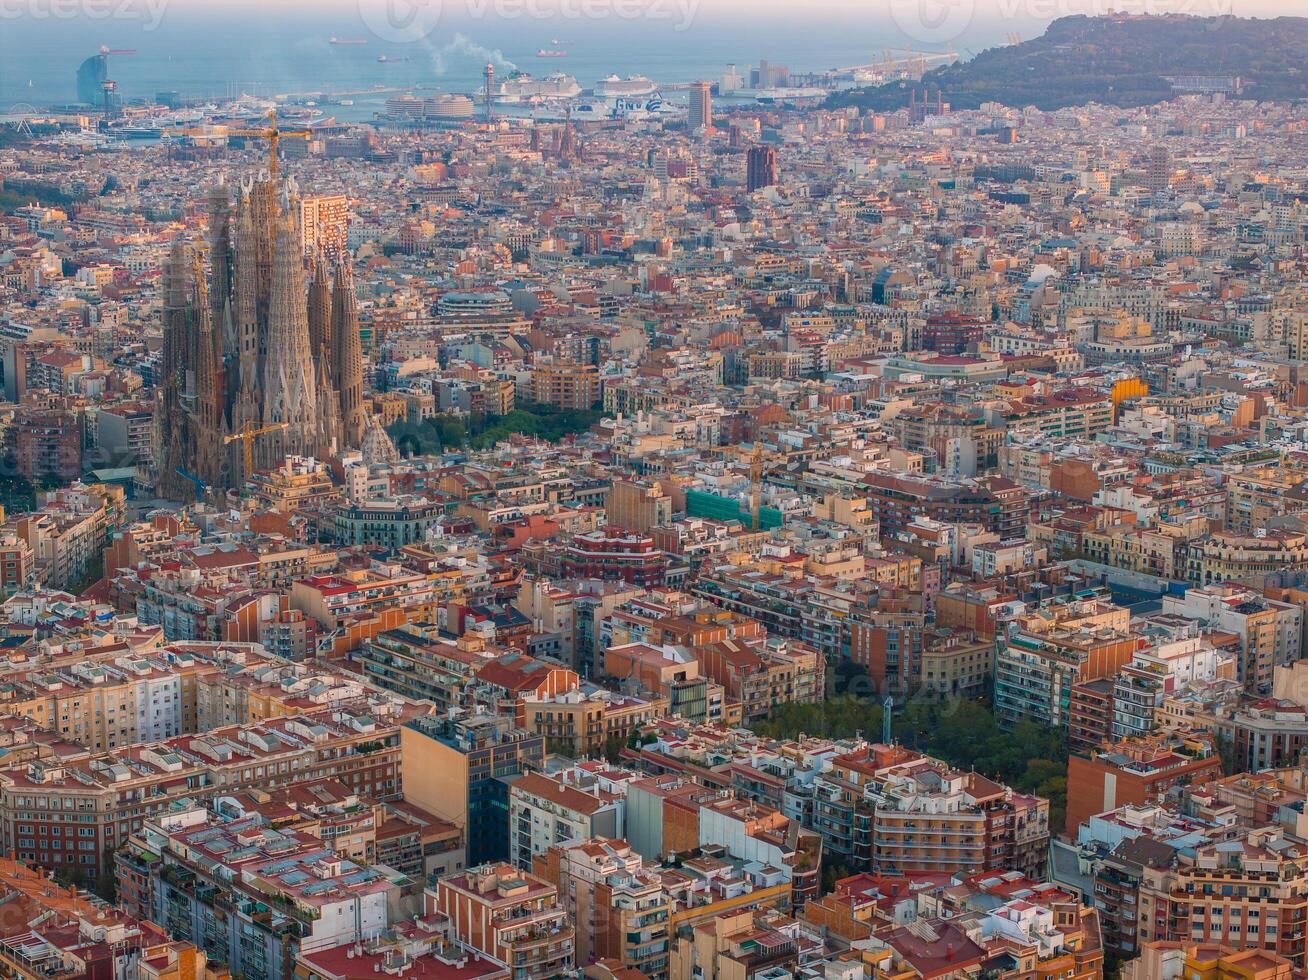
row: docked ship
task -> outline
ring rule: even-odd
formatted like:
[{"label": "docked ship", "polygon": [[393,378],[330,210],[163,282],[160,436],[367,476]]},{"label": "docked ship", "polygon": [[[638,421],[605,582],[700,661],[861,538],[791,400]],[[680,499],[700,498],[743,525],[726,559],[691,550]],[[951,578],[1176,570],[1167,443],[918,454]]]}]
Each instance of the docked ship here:
[{"label": "docked ship", "polygon": [[622,78],[614,74],[596,83],[594,90],[595,96],[602,98],[636,98],[655,95],[657,91],[657,85],[650,79],[642,75],[635,75]]},{"label": "docked ship", "polygon": [[554,73],[542,78],[536,78],[524,72],[514,72],[499,84],[492,96],[494,102],[502,104],[529,103],[548,99],[571,98],[580,94],[581,89],[574,77],[563,73]]},{"label": "docked ship", "polygon": [[576,122],[621,120],[626,121],[636,121],[673,118],[685,114],[686,109],[664,100],[656,93],[651,97],[621,98],[582,100],[572,105],[568,117]]}]

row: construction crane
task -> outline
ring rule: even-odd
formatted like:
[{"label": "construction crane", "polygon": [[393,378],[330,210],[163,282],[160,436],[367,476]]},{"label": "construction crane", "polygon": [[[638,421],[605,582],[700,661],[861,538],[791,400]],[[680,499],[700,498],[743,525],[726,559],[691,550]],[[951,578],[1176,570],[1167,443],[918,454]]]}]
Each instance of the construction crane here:
[{"label": "construction crane", "polygon": [[[261,128],[227,128],[220,134],[229,137],[253,137],[265,140],[269,146],[269,175],[274,182],[279,176],[279,147],[281,139],[292,138],[310,139],[313,134],[309,130],[283,130],[278,127],[276,120],[276,109],[268,113],[269,125]],[[210,129],[189,127],[184,129],[169,130],[165,135],[174,136],[207,136],[212,137],[219,134]]]},{"label": "construction crane", "polygon": [[179,467],[175,469],[175,473],[195,485],[196,489],[196,498],[198,502],[206,499],[210,486],[198,477]]},{"label": "construction crane", "polygon": [[750,450],[740,447],[725,447],[723,451],[749,460],[750,466],[751,498],[750,496],[751,526],[754,531],[758,531],[760,527],[761,495],[761,484],[765,462],[776,462],[784,458],[777,454],[764,450],[762,443],[756,440]]},{"label": "construction crane", "polygon": [[248,478],[253,471],[252,458],[252,446],[254,439],[261,435],[288,428],[288,423],[274,423],[269,425],[257,426],[252,422],[247,420],[238,432],[224,437],[224,444],[228,445],[239,440],[243,443],[243,454],[244,464],[243,477]]}]

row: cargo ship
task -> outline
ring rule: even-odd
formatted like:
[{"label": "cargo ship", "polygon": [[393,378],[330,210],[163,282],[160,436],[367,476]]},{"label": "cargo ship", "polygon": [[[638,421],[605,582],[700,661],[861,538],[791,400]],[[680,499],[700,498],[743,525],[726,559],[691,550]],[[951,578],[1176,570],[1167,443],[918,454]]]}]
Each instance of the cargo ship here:
[{"label": "cargo ship", "polygon": [[536,53],[536,58],[561,58],[569,56],[567,51],[552,49],[547,49],[541,48]]},{"label": "cargo ship", "polygon": [[333,36],[329,38],[329,43],[333,45],[344,46],[354,46],[365,45],[368,43],[366,39],[344,39]]}]

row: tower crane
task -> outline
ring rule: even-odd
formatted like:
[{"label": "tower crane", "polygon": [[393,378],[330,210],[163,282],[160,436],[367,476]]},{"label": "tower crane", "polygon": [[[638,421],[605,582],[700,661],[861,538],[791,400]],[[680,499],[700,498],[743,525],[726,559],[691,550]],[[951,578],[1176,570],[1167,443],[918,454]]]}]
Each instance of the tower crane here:
[{"label": "tower crane", "polygon": [[238,432],[228,435],[224,437],[224,444],[229,445],[239,440],[243,443],[243,453],[244,463],[243,478],[248,478],[253,469],[252,462],[252,445],[255,438],[264,434],[288,428],[288,423],[283,422],[257,426],[252,422],[247,420]]},{"label": "tower crane", "polygon": [[[287,138],[311,139],[312,133],[308,130],[284,130],[278,127],[276,119],[276,110],[272,109],[268,115],[269,125],[259,128],[226,128],[222,133],[228,137],[252,137],[265,140],[269,147],[269,175],[275,182],[279,174],[279,149],[280,141]],[[214,136],[218,134],[208,129],[190,127],[168,131],[168,136]]]}]

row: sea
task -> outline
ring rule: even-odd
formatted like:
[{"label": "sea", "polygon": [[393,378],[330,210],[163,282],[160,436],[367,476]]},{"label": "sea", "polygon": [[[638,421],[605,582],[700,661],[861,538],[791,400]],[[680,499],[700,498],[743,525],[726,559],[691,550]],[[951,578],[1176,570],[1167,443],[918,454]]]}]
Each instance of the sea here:
[{"label": "sea", "polygon": [[[1003,40],[1005,24],[971,25],[968,32],[944,45],[910,35],[885,11],[868,10],[836,23],[818,22],[802,12],[752,20],[738,13],[725,17],[695,0],[610,0],[650,5],[648,15],[575,18],[542,15],[564,0],[524,0],[538,16],[442,16],[418,31],[396,32],[356,9],[272,0],[260,6],[177,8],[178,0],[67,0],[5,0],[0,16],[0,116],[75,102],[75,73],[83,60],[106,46],[109,54],[109,75],[123,100],[153,99],[158,92],[176,92],[185,100],[213,101],[247,95],[258,98],[328,96],[324,111],[345,122],[367,121],[398,91],[471,93],[479,89],[485,64],[491,63],[500,77],[517,69],[536,75],[565,71],[587,90],[606,75],[644,75],[669,88],[697,79],[717,80],[731,63],[747,79],[749,67],[765,60],[799,73],[873,63],[908,50],[957,50],[961,57]],[[488,0],[511,12],[523,10],[523,0]],[[540,49],[566,51],[566,57],[537,58]],[[81,15],[54,17],[60,3]],[[113,12],[114,16],[87,16],[85,10]]]}]

